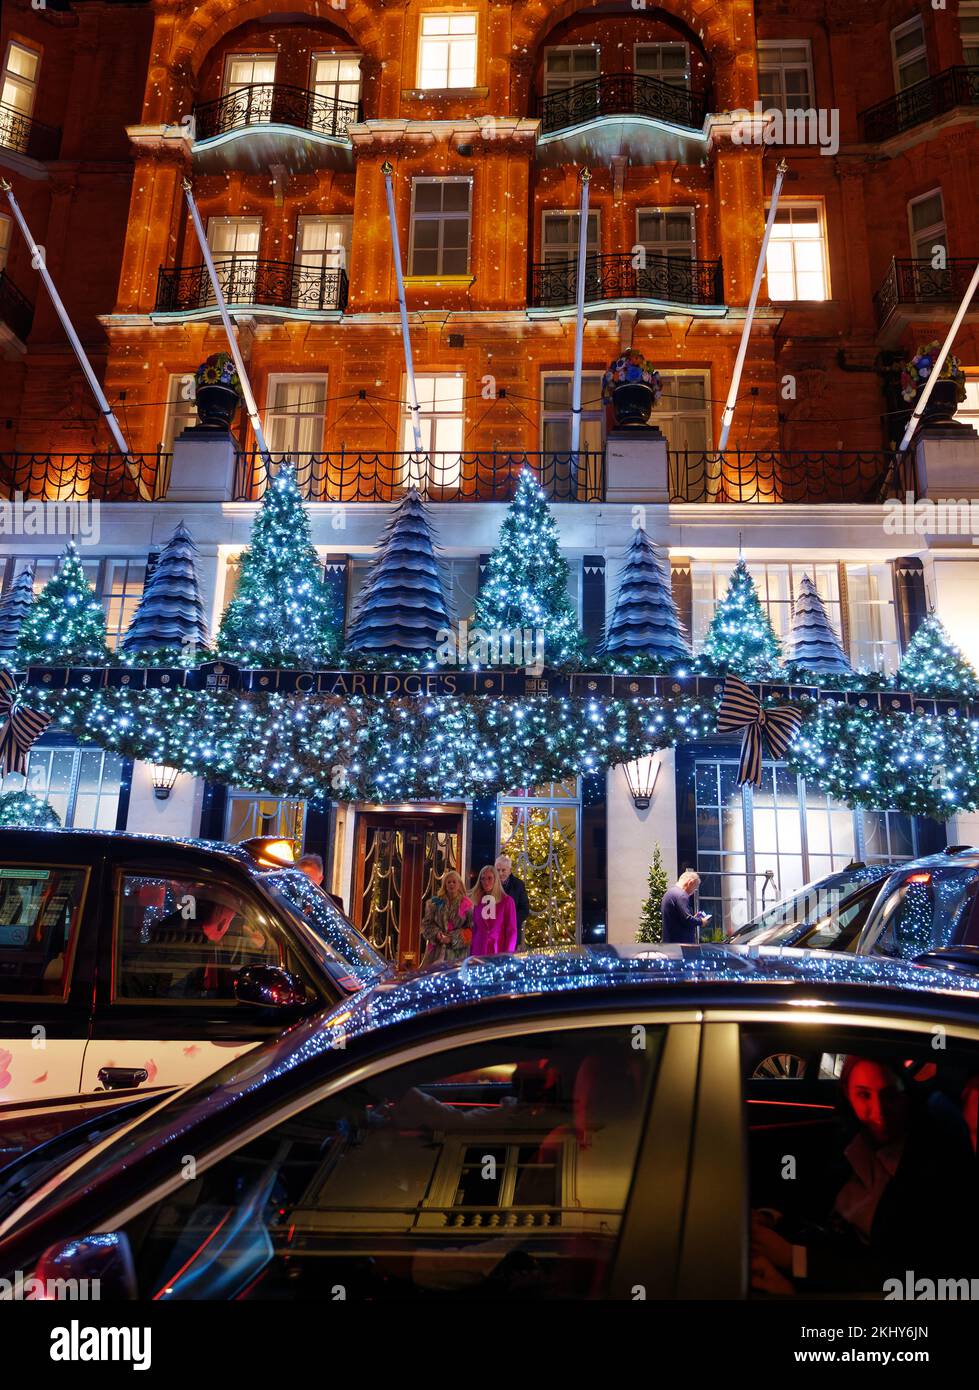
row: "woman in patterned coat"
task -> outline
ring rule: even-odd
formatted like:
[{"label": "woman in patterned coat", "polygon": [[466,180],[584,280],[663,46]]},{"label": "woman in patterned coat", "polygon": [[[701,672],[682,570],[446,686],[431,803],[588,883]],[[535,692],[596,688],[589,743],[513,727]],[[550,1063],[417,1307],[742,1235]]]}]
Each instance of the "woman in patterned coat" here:
[{"label": "woman in patterned coat", "polygon": [[465,893],[465,886],[459,873],[450,869],[443,877],[440,895],[429,898],[425,907],[421,931],[426,947],[421,966],[458,962],[469,954],[473,927],[473,905]]}]

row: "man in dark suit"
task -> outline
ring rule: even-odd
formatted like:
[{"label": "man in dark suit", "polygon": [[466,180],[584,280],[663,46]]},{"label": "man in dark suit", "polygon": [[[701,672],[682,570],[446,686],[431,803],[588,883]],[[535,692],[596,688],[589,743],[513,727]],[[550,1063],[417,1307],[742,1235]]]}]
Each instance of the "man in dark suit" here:
[{"label": "man in dark suit", "polygon": [[700,927],[707,920],[704,913],[693,913],[690,900],[700,883],[700,876],[692,870],[686,870],[680,876],[676,884],[664,894],[661,905],[663,942],[670,944],[698,944]]},{"label": "man in dark suit", "polygon": [[508,855],[499,855],[495,862],[496,869],[499,874],[504,891],[514,900],[518,933],[516,950],[524,950],[524,926],[530,914],[531,909],[525,886],[522,880],[512,872],[512,861]]}]

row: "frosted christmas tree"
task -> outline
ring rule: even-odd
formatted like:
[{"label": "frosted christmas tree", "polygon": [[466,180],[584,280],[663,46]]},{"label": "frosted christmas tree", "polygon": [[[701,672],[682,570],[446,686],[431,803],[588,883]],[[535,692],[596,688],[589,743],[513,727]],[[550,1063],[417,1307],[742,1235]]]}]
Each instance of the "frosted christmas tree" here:
[{"label": "frosted christmas tree", "polygon": [[29,565],[17,577],[14,583],[0,601],[0,664],[9,665],[15,661],[18,643],[23,623],[33,603],[34,567]]},{"label": "frosted christmas tree", "polygon": [[808,671],[821,674],[849,674],[852,668],[832,627],[824,606],[814,584],[808,575],[804,575],[794,602],[788,640],[788,659]]},{"label": "frosted christmas tree", "polygon": [[423,654],[434,651],[451,622],[432,530],[424,504],[414,488],[406,494],[387,524],[354,607],[347,635],[347,647],[350,652]]},{"label": "frosted christmas tree", "polygon": [[168,650],[192,652],[208,645],[209,637],[196,562],[197,548],[189,532],[181,521],[160,554],[148,578],[134,615],[122,643],[122,650],[128,655]]},{"label": "frosted christmas tree", "polygon": [[74,543],[69,543],[62,555],[56,572],[35,597],[23,621],[18,646],[18,660],[25,664],[62,666],[69,665],[102,665],[108,658],[104,610],[86,576]]},{"label": "frosted christmas tree", "polygon": [[598,654],[626,658],[645,657],[662,658],[664,662],[688,659],[689,650],[674,600],[668,571],[658,558],[646,532],[639,527],[635,532],[629,547],[619,582],[613,610]]},{"label": "frosted christmas tree", "polygon": [[940,696],[975,696],[979,691],[979,678],[975,669],[954,642],[938,616],[932,613],[925,620],[914,635],[901,661],[898,673],[898,684],[901,688],[925,695]]},{"label": "frosted christmas tree", "polygon": [[739,558],[724,596],[717,606],[705,639],[703,654],[720,669],[732,672],[746,679],[762,679],[774,675],[779,668],[780,652],[778,640],[760,600],[744,560]]}]

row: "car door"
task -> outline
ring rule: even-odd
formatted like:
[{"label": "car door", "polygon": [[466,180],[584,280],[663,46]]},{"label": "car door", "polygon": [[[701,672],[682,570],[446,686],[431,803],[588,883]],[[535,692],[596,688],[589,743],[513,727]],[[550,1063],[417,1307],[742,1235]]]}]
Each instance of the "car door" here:
[{"label": "car door", "polygon": [[76,1094],[81,1086],[84,1054],[91,1026],[96,929],[103,870],[98,840],[78,841],[68,836],[2,834],[0,838],[0,1106]]},{"label": "car door", "polygon": [[296,1017],[240,1001],[235,997],[234,980],[241,968],[257,965],[285,966],[306,985],[311,1009],[328,1001],[301,946],[264,898],[254,891],[246,874],[214,857],[175,844],[154,848],[128,843],[115,850],[106,867],[106,890],[99,928],[99,966],[92,1037],[84,1057],[84,1088],[185,1085],[204,1077],[288,1024]]}]

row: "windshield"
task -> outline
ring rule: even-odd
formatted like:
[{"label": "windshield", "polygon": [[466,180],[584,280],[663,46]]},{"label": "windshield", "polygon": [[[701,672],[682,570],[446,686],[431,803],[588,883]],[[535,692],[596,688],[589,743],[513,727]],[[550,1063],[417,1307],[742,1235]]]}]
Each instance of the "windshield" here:
[{"label": "windshield", "polygon": [[393,969],[336,907],[324,891],[299,870],[290,869],[263,874],[262,881],[276,900],[319,946],[323,965],[337,984],[347,992],[352,992],[378,981],[391,973]]},{"label": "windshield", "polygon": [[739,945],[773,945],[784,944],[794,936],[799,926],[806,923],[819,924],[831,923],[841,911],[845,900],[862,884],[871,883],[885,875],[886,868],[875,869],[865,866],[841,872],[830,877],[804,886],[797,893],[772,907],[739,930],[731,939]]},{"label": "windshield", "polygon": [[957,942],[959,924],[966,919],[979,877],[974,867],[953,869],[917,870],[894,876],[888,883],[867,925],[862,951],[893,958],[911,959],[930,950],[944,948]]}]

